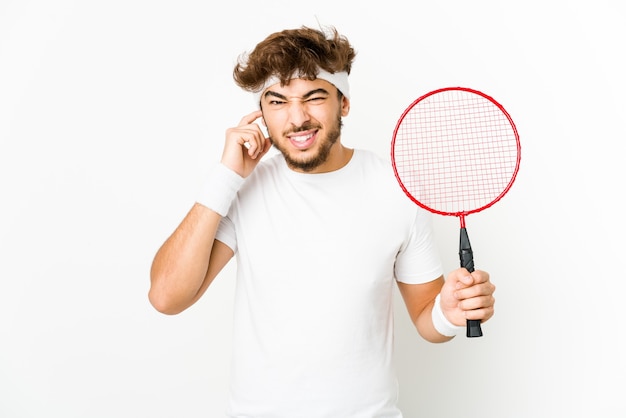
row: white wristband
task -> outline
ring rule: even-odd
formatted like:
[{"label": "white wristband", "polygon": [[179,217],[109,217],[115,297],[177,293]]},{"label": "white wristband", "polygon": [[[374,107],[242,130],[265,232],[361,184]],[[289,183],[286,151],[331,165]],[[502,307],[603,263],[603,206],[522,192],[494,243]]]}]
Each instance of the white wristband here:
[{"label": "white wristband", "polygon": [[435,329],[441,334],[449,337],[453,337],[462,332],[466,328],[462,326],[457,326],[451,323],[445,316],[442,310],[440,302],[440,295],[437,295],[434,304],[432,311],[432,321]]},{"label": "white wristband", "polygon": [[221,163],[217,163],[209,173],[208,178],[204,185],[201,195],[197,202],[223,216],[227,214],[232,202],[245,179]]}]

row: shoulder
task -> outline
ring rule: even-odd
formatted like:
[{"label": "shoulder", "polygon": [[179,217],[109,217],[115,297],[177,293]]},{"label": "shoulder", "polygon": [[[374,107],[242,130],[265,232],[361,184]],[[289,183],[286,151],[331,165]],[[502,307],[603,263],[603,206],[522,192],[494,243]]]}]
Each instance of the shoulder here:
[{"label": "shoulder", "polygon": [[390,160],[375,153],[373,151],[356,149],[354,158],[355,164],[360,176],[368,181],[392,192],[396,192],[403,195],[394,173],[392,165]]},{"label": "shoulder", "polygon": [[277,153],[268,157],[270,158],[264,158],[258,165],[252,173],[260,173],[260,174],[276,172],[282,170],[283,167],[287,167],[284,158],[281,154]]},{"label": "shoulder", "polygon": [[364,165],[380,167],[381,169],[391,168],[391,164],[389,160],[384,158],[380,155],[370,150],[356,148],[354,152],[355,161],[360,164]]},{"label": "shoulder", "polygon": [[269,178],[280,178],[285,165],[284,159],[281,155],[277,154],[261,161],[246,180],[246,184],[261,182],[265,182]]}]

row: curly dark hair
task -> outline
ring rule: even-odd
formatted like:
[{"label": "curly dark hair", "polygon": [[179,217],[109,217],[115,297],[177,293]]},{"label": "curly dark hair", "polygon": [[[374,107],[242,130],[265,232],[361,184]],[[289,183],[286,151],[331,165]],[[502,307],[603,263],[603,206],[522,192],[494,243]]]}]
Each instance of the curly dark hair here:
[{"label": "curly dark hair", "polygon": [[332,73],[345,71],[350,74],[352,63],[357,54],[345,36],[340,35],[334,27],[328,27],[327,32],[304,26],[298,29],[289,29],[274,33],[258,44],[252,52],[241,54],[233,71],[233,77],[236,84],[244,90],[255,92],[261,89],[268,78],[272,76],[278,77],[282,85],[287,85],[295,73],[302,78],[314,80],[320,68]]}]

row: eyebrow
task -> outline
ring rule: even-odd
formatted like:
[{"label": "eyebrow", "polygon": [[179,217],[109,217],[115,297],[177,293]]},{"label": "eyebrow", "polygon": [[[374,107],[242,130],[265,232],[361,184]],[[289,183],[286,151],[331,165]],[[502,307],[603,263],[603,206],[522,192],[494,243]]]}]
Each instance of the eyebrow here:
[{"label": "eyebrow", "polygon": [[[306,94],[302,96],[302,99],[306,99],[314,95],[319,93],[329,95],[329,93],[326,89],[320,88],[309,91]],[[287,97],[279,93],[269,90],[264,94],[264,97],[272,96],[279,99],[287,101]]]}]

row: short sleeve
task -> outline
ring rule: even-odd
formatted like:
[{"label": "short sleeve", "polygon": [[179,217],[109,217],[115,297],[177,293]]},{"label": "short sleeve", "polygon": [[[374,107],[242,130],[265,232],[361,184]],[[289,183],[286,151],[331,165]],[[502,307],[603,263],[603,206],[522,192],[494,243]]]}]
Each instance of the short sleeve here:
[{"label": "short sleeve", "polygon": [[230,248],[235,254],[237,251],[237,242],[235,228],[233,223],[231,219],[227,217],[223,217],[221,220],[216,233],[215,239],[221,241]]},{"label": "short sleeve", "polygon": [[416,284],[425,283],[434,280],[443,274],[443,269],[442,264],[434,238],[431,213],[417,207],[415,218],[409,236],[397,255],[394,270],[396,280],[408,284]]}]

